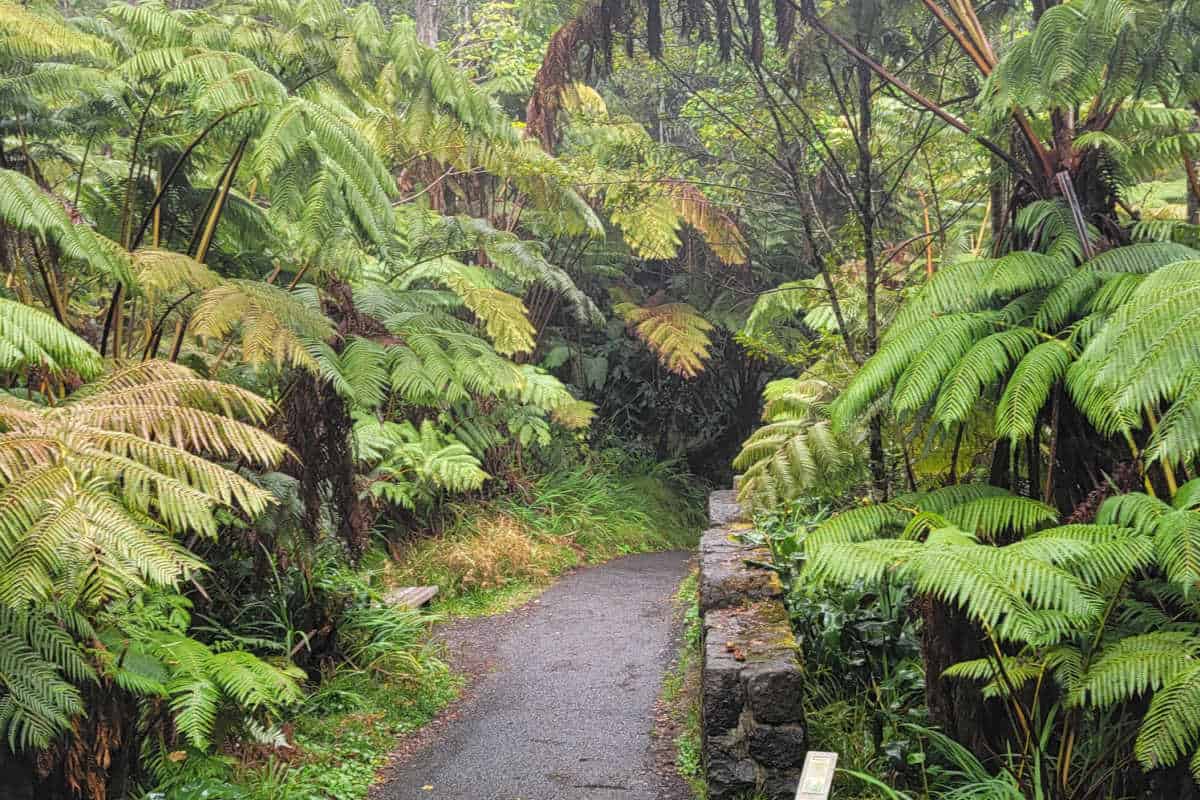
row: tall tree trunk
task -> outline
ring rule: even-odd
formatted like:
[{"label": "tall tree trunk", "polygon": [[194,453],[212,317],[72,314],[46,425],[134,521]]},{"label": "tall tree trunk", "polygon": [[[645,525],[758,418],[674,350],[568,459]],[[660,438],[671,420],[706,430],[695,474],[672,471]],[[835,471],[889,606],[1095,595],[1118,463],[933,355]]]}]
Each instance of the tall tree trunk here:
[{"label": "tall tree trunk", "polygon": [[437,44],[439,37],[439,30],[441,6],[442,0],[416,0],[415,7],[415,23],[417,38],[420,43],[432,47]]},{"label": "tall tree trunk", "polygon": [[[875,249],[875,233],[876,213],[874,197],[873,155],[871,151],[873,116],[871,84],[873,72],[861,60],[857,64],[858,92],[858,151],[859,216],[863,234],[866,319],[866,358],[878,351],[880,330],[877,297],[879,273]],[[869,435],[869,464],[875,493],[882,501],[890,498],[883,441],[881,420],[876,417],[871,420]]]}]

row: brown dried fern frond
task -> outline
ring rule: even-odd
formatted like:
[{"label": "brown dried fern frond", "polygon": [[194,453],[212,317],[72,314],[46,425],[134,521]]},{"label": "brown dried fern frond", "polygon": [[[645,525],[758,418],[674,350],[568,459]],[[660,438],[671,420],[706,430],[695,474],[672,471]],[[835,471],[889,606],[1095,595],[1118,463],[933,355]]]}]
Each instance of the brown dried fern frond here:
[{"label": "brown dried fern frond", "polygon": [[744,265],[748,259],[747,244],[735,220],[717,206],[696,186],[686,181],[673,179],[665,181],[675,212],[701,234],[711,249],[726,265]]}]

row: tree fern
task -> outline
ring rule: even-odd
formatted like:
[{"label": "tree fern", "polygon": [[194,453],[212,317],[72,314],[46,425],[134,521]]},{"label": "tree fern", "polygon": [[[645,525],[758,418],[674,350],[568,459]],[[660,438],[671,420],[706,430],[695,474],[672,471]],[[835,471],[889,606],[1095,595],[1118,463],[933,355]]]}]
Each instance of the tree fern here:
[{"label": "tree fern", "polygon": [[0,434],[0,561],[4,564],[0,595],[8,604],[65,593],[86,605],[126,593],[144,581],[168,585],[199,568],[198,562],[171,539],[170,531],[216,534],[216,509],[233,506],[253,515],[263,510],[270,497],[252,483],[194,453],[228,455],[269,466],[282,456],[283,446],[237,417],[262,420],[268,406],[252,394],[228,385],[198,380],[182,367],[152,362],[121,370],[62,406],[47,410],[9,398],[0,413],[5,433]]},{"label": "tree fern", "polygon": [[281,668],[268,663],[245,651],[216,652],[195,639],[177,634],[161,633],[135,645],[138,650],[157,659],[166,666],[168,675],[163,687],[178,734],[191,746],[200,750],[208,750],[217,727],[218,717],[233,707],[238,718],[261,713],[271,714],[298,702],[302,696],[298,683],[305,673],[295,667]]},{"label": "tree fern", "polygon": [[1183,377],[1177,397],[1163,414],[1156,429],[1152,433],[1144,451],[1144,456],[1149,463],[1164,462],[1171,464],[1183,464],[1192,463],[1200,453],[1200,371],[1191,370]]},{"label": "tree fern", "polygon": [[[1056,520],[1058,514],[1053,508],[1034,500],[1005,493],[968,500],[954,505],[939,512],[960,528],[978,533],[983,539],[995,539],[1007,534],[1022,535],[1031,532],[1040,526]],[[925,505],[919,499],[918,507]]]},{"label": "tree fern", "polygon": [[0,62],[17,65],[46,60],[95,61],[103,63],[114,55],[108,43],[98,37],[89,35],[47,14],[42,14],[23,4],[5,2],[0,4]]},{"label": "tree fern", "polygon": [[917,590],[963,608],[979,622],[995,630],[997,636],[1014,641],[1054,642],[1063,632],[1100,613],[1099,599],[1081,580],[1036,554],[1026,554],[1018,550],[974,543],[959,530],[933,531],[925,543],[897,540],[823,546],[810,553],[807,569],[818,579],[844,582],[858,578],[874,581],[887,572],[894,572],[902,579],[910,581]]}]

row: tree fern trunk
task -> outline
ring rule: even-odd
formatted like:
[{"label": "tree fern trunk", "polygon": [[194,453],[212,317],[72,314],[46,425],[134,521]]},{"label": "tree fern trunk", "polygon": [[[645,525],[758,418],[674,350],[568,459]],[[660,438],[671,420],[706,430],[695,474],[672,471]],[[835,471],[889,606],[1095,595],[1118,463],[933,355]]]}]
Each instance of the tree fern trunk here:
[{"label": "tree fern trunk", "polygon": [[1004,750],[1001,746],[1011,729],[1002,705],[984,699],[977,686],[971,682],[944,678],[941,674],[954,663],[985,657],[981,631],[961,612],[931,597],[923,597],[918,601],[923,622],[921,648],[925,670],[926,701],[932,723],[982,758]]}]

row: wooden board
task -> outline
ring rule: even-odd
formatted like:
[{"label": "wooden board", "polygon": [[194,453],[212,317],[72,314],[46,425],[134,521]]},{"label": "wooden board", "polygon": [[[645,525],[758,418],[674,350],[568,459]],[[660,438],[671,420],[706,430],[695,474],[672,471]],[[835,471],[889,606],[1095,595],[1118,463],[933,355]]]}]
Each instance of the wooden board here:
[{"label": "wooden board", "polygon": [[390,590],[384,596],[384,601],[389,605],[412,609],[418,608],[428,603],[438,592],[438,586],[421,586],[419,587],[402,587]]}]

